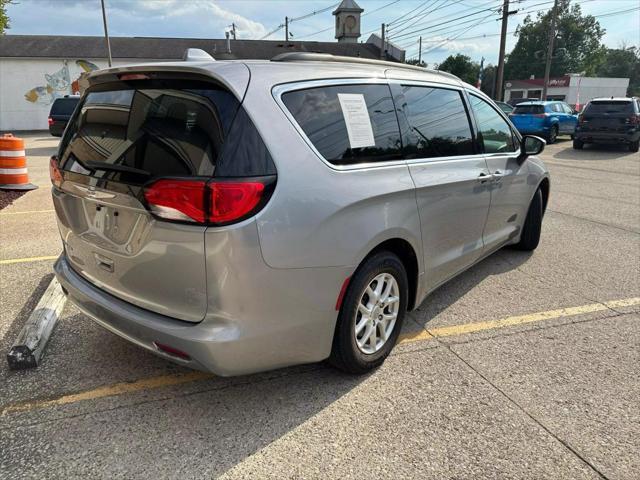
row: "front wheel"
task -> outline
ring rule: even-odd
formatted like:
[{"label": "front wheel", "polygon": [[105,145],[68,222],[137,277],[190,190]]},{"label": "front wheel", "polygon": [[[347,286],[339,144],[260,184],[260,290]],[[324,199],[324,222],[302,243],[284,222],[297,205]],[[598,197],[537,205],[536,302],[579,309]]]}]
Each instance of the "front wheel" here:
[{"label": "front wheel", "polygon": [[548,144],[552,144],[556,141],[558,133],[558,127],[557,125],[553,125],[550,130],[548,135],[547,136],[547,142]]},{"label": "front wheel", "polygon": [[576,138],[573,141],[573,149],[580,150],[582,150],[584,146],[584,143],[580,140]]},{"label": "front wheel", "polygon": [[629,148],[630,152],[638,152],[640,149],[640,139],[638,140],[629,144]]},{"label": "front wheel", "polygon": [[332,349],[329,361],[332,365],[348,373],[361,374],[373,369],[382,364],[391,351],[396,342],[400,332],[407,307],[408,293],[408,283],[406,271],[400,259],[392,253],[384,251],[375,254],[366,260],[352,277],[341,307],[337,322]]},{"label": "front wheel", "polygon": [[535,193],[533,198],[530,204],[526,219],[524,224],[520,241],[514,245],[515,248],[520,250],[529,251],[535,250],[538,246],[541,234],[541,228],[544,209],[543,202],[542,193],[539,188]]}]

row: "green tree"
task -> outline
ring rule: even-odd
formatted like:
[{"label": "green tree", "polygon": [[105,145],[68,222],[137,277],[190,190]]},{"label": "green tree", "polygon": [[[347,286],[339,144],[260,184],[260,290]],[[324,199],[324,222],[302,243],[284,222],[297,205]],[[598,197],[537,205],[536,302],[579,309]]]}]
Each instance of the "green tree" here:
[{"label": "green tree", "polygon": [[7,31],[10,27],[9,22],[9,18],[6,12],[6,6],[12,2],[12,0],[0,0],[0,35],[4,35],[6,29]]},{"label": "green tree", "polygon": [[457,76],[464,81],[470,84],[474,85],[476,84],[479,70],[479,62],[473,62],[470,57],[462,54],[457,54],[448,57],[441,63],[437,66],[437,69],[443,71],[451,73]]},{"label": "green tree", "polygon": [[[604,56],[604,50],[600,41],[605,32],[593,15],[582,15],[580,4],[571,4],[571,0],[559,0],[556,25],[556,38],[554,44],[554,54],[551,65],[551,76],[561,76],[567,73],[585,72],[589,76],[594,75]],[[529,14],[517,29],[515,34],[518,39],[514,48],[507,58],[505,72],[505,79],[527,79],[532,75],[544,77],[545,62],[552,14],[551,9],[545,13],[538,13],[535,21]]]},{"label": "green tree", "polygon": [[607,48],[602,62],[597,69],[597,75],[603,77],[629,78],[630,80],[628,91],[628,95],[640,95],[640,50],[636,47],[629,47],[621,44],[621,48],[613,49]]},{"label": "green tree", "polygon": [[481,87],[481,89],[484,93],[492,98],[495,98],[495,85],[496,79],[497,67],[491,64],[489,64],[484,67],[483,72],[483,77]]}]

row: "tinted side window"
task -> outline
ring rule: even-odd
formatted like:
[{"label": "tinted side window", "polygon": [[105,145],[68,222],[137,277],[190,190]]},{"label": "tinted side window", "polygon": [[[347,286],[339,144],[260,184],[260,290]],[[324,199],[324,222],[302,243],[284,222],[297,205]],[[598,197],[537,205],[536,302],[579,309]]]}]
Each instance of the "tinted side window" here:
[{"label": "tinted side window", "polygon": [[288,92],[282,95],[283,102],[319,153],[330,162],[339,165],[383,161],[401,158],[401,143],[397,120],[388,85],[344,85],[342,86],[328,86]]},{"label": "tinted side window", "polygon": [[424,158],[469,155],[474,153],[471,128],[460,91],[418,86],[402,86],[401,88],[402,93],[399,97],[398,109],[406,118],[409,127],[403,136],[406,158]]},{"label": "tinted side window", "polygon": [[483,144],[485,153],[495,153],[512,152],[516,150],[512,132],[509,125],[488,102],[474,95],[470,95],[471,104],[476,120],[480,142]]}]

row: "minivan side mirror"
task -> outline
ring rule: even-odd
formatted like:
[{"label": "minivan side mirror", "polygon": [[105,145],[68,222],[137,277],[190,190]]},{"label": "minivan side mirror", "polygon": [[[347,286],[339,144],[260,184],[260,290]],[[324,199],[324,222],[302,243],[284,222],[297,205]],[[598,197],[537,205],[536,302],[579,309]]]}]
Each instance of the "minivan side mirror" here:
[{"label": "minivan side mirror", "polygon": [[546,144],[545,140],[539,137],[531,135],[523,135],[521,142],[521,150],[520,159],[523,160],[532,155],[537,155],[541,153],[544,149]]}]

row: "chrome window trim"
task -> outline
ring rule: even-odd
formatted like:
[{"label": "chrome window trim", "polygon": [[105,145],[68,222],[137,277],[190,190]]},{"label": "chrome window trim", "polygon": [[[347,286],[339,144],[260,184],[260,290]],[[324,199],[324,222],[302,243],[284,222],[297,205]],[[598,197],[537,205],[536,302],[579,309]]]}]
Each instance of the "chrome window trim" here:
[{"label": "chrome window trim", "polygon": [[[339,78],[299,81],[274,85],[271,90],[272,96],[290,123],[317,157],[327,166],[333,170],[340,171],[347,171],[414,165],[436,162],[481,159],[489,157],[503,156],[509,158],[520,155],[520,149],[512,152],[488,154],[484,153],[456,156],[449,156],[392,160],[376,162],[358,163],[347,165],[336,165],[327,160],[316,148],[283,102],[282,95],[287,92],[327,86],[363,84],[399,84],[411,86],[420,86],[453,90],[459,91],[462,95],[462,101],[465,102],[464,93],[473,94],[484,100],[481,96],[462,86],[436,82],[411,79],[372,77],[354,77],[352,78]],[[510,127],[510,122],[503,112],[499,112]],[[517,134],[512,130],[512,134],[516,140],[519,140]],[[474,115],[471,109],[469,114]]]}]

